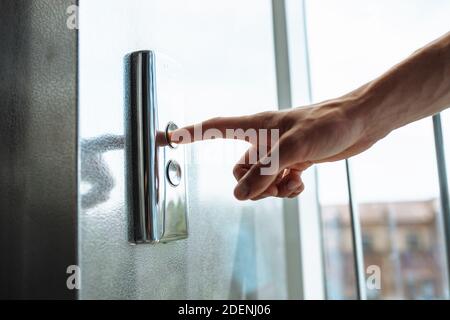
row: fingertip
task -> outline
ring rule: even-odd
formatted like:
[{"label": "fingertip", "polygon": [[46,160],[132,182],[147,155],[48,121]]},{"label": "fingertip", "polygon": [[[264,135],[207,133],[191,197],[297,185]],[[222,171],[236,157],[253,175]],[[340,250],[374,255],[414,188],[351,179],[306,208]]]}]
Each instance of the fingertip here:
[{"label": "fingertip", "polygon": [[236,198],[237,199],[241,201],[247,200],[250,193],[250,189],[247,183],[243,182],[241,183],[239,183],[234,190],[234,195]]},{"label": "fingertip", "polygon": [[167,133],[168,139],[170,143],[179,144],[188,144],[194,142],[195,142],[195,137],[193,133],[193,129],[190,127],[182,127],[184,128],[179,128],[173,131],[171,131]]},{"label": "fingertip", "polygon": [[288,198],[294,198],[300,195],[305,189],[305,185],[302,183],[298,189],[290,195],[289,196]]},{"label": "fingertip", "polygon": [[300,186],[300,182],[297,180],[292,179],[288,181],[287,186],[288,191],[294,192],[292,191],[294,191]]},{"label": "fingertip", "polygon": [[303,183],[301,179],[300,174],[294,171],[291,171],[290,173],[283,177],[283,178],[277,185],[277,186],[279,190],[279,195],[277,195],[281,198],[285,198],[288,197],[292,194],[298,189],[300,188]]}]

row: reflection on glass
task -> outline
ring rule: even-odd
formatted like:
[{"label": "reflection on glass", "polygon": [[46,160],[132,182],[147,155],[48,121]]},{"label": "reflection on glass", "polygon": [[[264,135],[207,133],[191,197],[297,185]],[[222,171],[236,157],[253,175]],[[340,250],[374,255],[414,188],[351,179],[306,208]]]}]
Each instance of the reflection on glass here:
[{"label": "reflection on glass", "polygon": [[178,199],[176,202],[172,200],[167,204],[164,224],[164,238],[173,238],[186,237],[188,231],[187,227],[186,210],[186,204],[184,200]]},{"label": "reflection on glass", "polygon": [[368,299],[387,299],[391,298],[412,299],[426,299],[445,298],[446,283],[445,278],[445,270],[443,266],[443,248],[444,242],[441,232],[438,198],[403,201],[380,201],[369,203],[359,203],[362,227],[364,251],[364,259],[366,267],[371,266],[378,266],[381,271],[381,289],[367,289]]},{"label": "reflection on glass", "polygon": [[105,135],[93,138],[81,140],[80,145],[81,170],[80,183],[86,187],[87,191],[81,193],[81,204],[82,208],[91,208],[108,200],[111,192],[115,185],[115,181],[110,169],[107,164],[104,158],[104,153],[114,150],[120,150],[124,148],[124,137],[121,135]]}]

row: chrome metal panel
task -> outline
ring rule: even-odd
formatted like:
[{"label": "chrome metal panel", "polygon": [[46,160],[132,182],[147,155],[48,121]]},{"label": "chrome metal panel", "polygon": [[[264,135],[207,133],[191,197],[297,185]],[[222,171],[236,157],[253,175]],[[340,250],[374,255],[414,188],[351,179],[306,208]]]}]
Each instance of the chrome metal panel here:
[{"label": "chrome metal panel", "polygon": [[128,116],[126,127],[132,129],[126,131],[127,141],[130,145],[127,149],[126,160],[130,162],[127,189],[129,195],[131,220],[130,227],[130,240],[134,243],[165,243],[187,238],[187,211],[185,178],[182,176],[185,172],[184,146],[177,147],[169,142],[169,131],[177,127],[171,120],[181,120],[177,109],[182,108],[181,104],[172,102],[171,96],[180,94],[176,86],[172,87],[169,80],[175,81],[170,62],[151,51],[138,51],[127,56],[126,61],[127,76],[129,83],[129,100],[126,105]]}]

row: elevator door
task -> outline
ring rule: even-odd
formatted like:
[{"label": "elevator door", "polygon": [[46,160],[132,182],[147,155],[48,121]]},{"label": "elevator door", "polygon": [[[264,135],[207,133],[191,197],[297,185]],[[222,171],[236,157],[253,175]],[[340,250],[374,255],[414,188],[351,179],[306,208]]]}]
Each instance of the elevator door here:
[{"label": "elevator door", "polygon": [[277,108],[271,1],[258,0],[242,1],[237,0],[221,1],[197,0],[190,1],[134,0],[125,1],[97,0],[93,1],[81,0],[79,10],[79,259],[81,273],[80,299],[135,299],[229,299],[283,299],[288,298],[287,282],[300,279],[287,279],[282,204],[279,199],[269,199],[258,202],[239,202],[233,198],[234,179],[232,173],[233,164],[247,148],[246,142],[218,140],[196,143],[187,147],[185,178],[188,184],[189,238],[164,244],[145,244],[131,245],[128,238],[130,207],[127,195],[126,134],[125,126],[126,92],[125,58],[127,54],[139,50],[153,50],[171,58],[183,70],[175,79],[183,100],[178,111],[184,118],[182,125],[197,122],[213,116],[243,115]]}]

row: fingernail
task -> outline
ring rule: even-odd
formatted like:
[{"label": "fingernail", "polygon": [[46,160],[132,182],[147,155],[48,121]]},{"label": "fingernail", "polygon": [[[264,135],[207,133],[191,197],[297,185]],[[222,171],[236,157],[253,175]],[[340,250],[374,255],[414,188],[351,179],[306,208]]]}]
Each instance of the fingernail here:
[{"label": "fingernail", "polygon": [[288,190],[291,191],[295,191],[299,186],[299,184],[294,180],[290,180],[287,185]]},{"label": "fingernail", "polygon": [[241,200],[245,199],[248,197],[250,189],[249,188],[247,184],[243,183],[236,187],[234,194],[235,193],[236,198],[240,199]]}]

